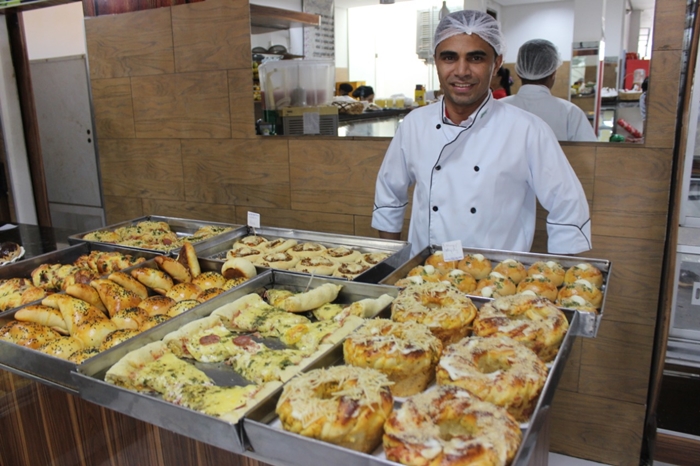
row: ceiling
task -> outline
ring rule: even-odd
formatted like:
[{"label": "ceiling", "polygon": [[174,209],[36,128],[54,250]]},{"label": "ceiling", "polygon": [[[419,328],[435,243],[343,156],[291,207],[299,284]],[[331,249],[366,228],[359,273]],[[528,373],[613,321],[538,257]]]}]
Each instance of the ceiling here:
[{"label": "ceiling", "polygon": [[[335,5],[336,7],[345,9],[355,7],[374,5],[379,4],[379,0],[335,0]],[[653,8],[656,0],[627,0],[633,10],[645,10]],[[541,3],[549,1],[561,1],[559,0],[493,0],[497,3],[503,6],[507,6],[520,5],[534,3]],[[411,1],[413,0],[395,0],[395,2],[400,2]]]}]

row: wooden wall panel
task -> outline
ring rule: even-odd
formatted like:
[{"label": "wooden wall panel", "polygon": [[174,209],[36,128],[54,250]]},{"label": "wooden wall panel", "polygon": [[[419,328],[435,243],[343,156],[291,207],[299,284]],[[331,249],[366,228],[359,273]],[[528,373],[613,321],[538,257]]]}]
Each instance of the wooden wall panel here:
[{"label": "wooden wall panel", "polygon": [[289,157],[287,153],[288,141],[272,138],[268,138],[252,146],[245,140],[183,140],[183,164],[186,175],[186,196],[188,201],[211,203],[225,203],[255,207],[291,208]]},{"label": "wooden wall panel", "polygon": [[138,197],[128,197],[103,195],[106,216],[107,225],[117,223],[145,215],[143,211],[142,198]]},{"label": "wooden wall panel", "polygon": [[177,199],[184,200],[184,189],[183,170],[180,149],[180,142],[176,140],[165,140],[107,139],[103,140],[97,139],[100,153],[100,169],[103,179],[102,187],[105,195],[116,196],[169,199]]},{"label": "wooden wall panel", "polygon": [[646,402],[654,327],[650,325],[635,325],[607,320],[602,322],[596,339],[583,339],[580,373],[579,392],[594,396],[643,404]]},{"label": "wooden wall panel", "polygon": [[364,215],[371,215],[374,199],[374,189],[377,173],[388,145],[388,140],[344,141],[319,139],[310,145],[299,139],[292,139],[290,143],[290,170],[292,194],[292,205],[294,209]]},{"label": "wooden wall panel", "polygon": [[143,210],[149,214],[155,214],[159,215],[221,222],[228,223],[234,223],[235,213],[235,206],[224,204],[205,204],[159,199],[143,199]]},{"label": "wooden wall panel", "polygon": [[124,77],[170,73],[174,72],[174,63],[170,9],[162,8],[140,12],[94,18],[86,18],[85,23],[90,75],[91,79]]},{"label": "wooden wall panel", "polygon": [[229,105],[228,80],[226,71],[213,71],[136,77],[132,77],[132,90],[134,102],[134,114],[136,134],[138,138],[227,138],[231,137]]},{"label": "wooden wall panel", "polygon": [[237,223],[243,224],[247,224],[247,213],[250,211],[261,214],[261,225],[265,226],[298,229],[349,235],[355,235],[354,229],[353,216],[336,213],[297,210],[262,208],[244,206],[236,206],[236,217]]},{"label": "wooden wall panel", "polygon": [[685,15],[687,0],[665,0],[656,4],[654,15],[654,28],[652,62],[657,58],[653,52],[669,50],[680,50],[682,46],[686,23]]},{"label": "wooden wall panel", "polygon": [[231,119],[231,132],[232,138],[257,138],[255,131],[255,121],[254,105],[251,97],[251,70],[247,68],[228,71],[229,100]]},{"label": "wooden wall panel", "polygon": [[580,376],[581,360],[583,341],[584,340],[580,338],[575,340],[564,371],[558,385],[558,390],[564,390],[573,392],[578,391]]},{"label": "wooden wall panel", "polygon": [[[674,142],[676,127],[676,119],[679,100],[678,91],[678,85],[680,78],[682,52],[678,50],[665,51],[654,51],[650,70],[649,79],[647,123],[645,129],[645,144],[650,147],[672,147]],[[654,99],[654,92],[661,96],[669,96],[665,98]]]},{"label": "wooden wall panel", "polygon": [[134,138],[135,134],[131,87],[130,78],[114,78],[112,79],[96,79],[91,81],[93,110],[95,122],[95,131],[102,138]]},{"label": "wooden wall panel", "polygon": [[581,144],[574,146],[564,146],[563,148],[568,160],[575,172],[581,183],[587,198],[589,202],[593,200],[594,183],[596,171],[596,158],[590,156],[592,151],[594,150],[594,146]]},{"label": "wooden wall panel", "polygon": [[553,402],[550,451],[564,454],[606,464],[638,466],[640,453],[642,429],[645,412],[644,405],[596,397],[559,389]]},{"label": "wooden wall panel", "polygon": [[[202,71],[241,68],[248,70],[251,79],[250,22],[250,9],[242,2],[232,2],[224,0],[208,0],[208,1],[179,7],[172,9],[173,40],[175,53],[175,72]],[[252,91],[252,79],[248,80],[249,91]]]}]

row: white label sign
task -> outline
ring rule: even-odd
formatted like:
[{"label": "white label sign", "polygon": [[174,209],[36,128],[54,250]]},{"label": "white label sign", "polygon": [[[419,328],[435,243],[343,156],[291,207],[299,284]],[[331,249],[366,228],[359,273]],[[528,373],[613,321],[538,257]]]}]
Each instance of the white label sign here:
[{"label": "white label sign", "polygon": [[464,255],[461,240],[457,240],[453,241],[445,242],[442,245],[443,256],[443,260],[448,261],[459,261],[463,259]]},{"label": "white label sign", "polygon": [[252,212],[248,211],[247,214],[247,225],[253,228],[260,228],[260,214],[255,212]]}]

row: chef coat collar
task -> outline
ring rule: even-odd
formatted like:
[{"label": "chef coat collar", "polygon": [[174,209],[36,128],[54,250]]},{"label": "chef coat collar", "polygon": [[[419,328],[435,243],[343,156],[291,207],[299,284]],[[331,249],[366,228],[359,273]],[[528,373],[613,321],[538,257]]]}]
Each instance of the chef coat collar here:
[{"label": "chef coat collar", "polygon": [[473,112],[467,119],[457,124],[450,119],[448,111],[444,99],[442,99],[442,103],[443,109],[442,113],[443,117],[442,119],[444,124],[446,124],[468,128],[472,126],[478,117],[481,118],[487,114],[491,107],[494,100],[490,91],[487,96],[478,109]]},{"label": "chef coat collar", "polygon": [[551,91],[547,86],[538,84],[527,84],[521,86],[517,93],[518,95],[523,96],[537,96],[542,95],[551,96]]}]

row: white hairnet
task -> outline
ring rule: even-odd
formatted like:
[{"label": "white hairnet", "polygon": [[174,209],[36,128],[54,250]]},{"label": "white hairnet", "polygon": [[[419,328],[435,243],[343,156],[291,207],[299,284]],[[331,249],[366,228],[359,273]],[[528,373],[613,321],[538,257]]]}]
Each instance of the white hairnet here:
[{"label": "white hairnet", "polygon": [[435,32],[433,46],[433,52],[435,52],[439,44],[446,39],[458,34],[475,34],[492,46],[498,55],[502,55],[505,51],[505,39],[500,29],[500,25],[493,17],[486,13],[474,10],[462,10],[450,14],[444,17],[440,22]]},{"label": "white hairnet", "polygon": [[549,41],[542,39],[536,39],[525,42],[521,47],[518,52],[515,69],[517,74],[523,79],[532,80],[538,80],[549,76],[557,70],[561,66],[562,62],[557,49],[554,44]]}]

